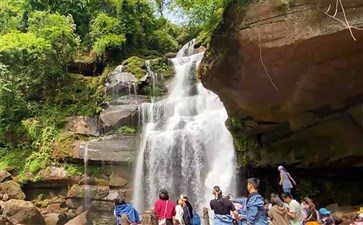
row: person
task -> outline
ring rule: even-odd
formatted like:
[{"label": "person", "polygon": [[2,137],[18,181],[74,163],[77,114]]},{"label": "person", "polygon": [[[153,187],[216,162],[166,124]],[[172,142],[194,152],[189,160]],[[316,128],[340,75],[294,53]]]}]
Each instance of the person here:
[{"label": "person", "polygon": [[184,204],[183,205],[184,216],[183,214],[184,223],[187,225],[190,225],[191,223],[191,221],[193,217],[193,209],[189,201],[187,196],[183,195],[180,196],[180,197],[183,201]]},{"label": "person", "polygon": [[361,215],[352,217],[352,223],[349,225],[363,225],[363,215],[359,214]]},{"label": "person", "polygon": [[303,223],[303,219],[302,208],[300,204],[295,200],[292,197],[291,193],[287,192],[283,192],[281,196],[284,202],[288,203],[289,204],[288,217],[289,215],[290,224],[293,225],[302,225]]},{"label": "person", "polygon": [[305,225],[318,225],[319,218],[319,214],[312,199],[305,197],[302,201],[301,205],[304,210],[304,212],[306,212],[305,218],[304,219]]},{"label": "person", "polygon": [[320,210],[319,208],[320,219],[322,223],[322,224],[327,225],[335,225],[335,222],[331,215],[331,212],[325,208],[321,208]]},{"label": "person", "polygon": [[184,212],[183,208],[184,204],[185,204],[183,199],[179,198],[177,201],[177,203],[175,209],[176,212],[175,217],[175,221],[176,223],[181,225],[185,225],[183,217],[184,216]]},{"label": "person", "polygon": [[289,222],[287,211],[288,213],[288,209],[286,208],[281,200],[276,198],[271,198],[271,204],[272,206],[268,213],[269,218],[271,218],[272,225],[287,225],[291,224]]},{"label": "person", "polygon": [[260,184],[260,180],[257,178],[249,178],[247,181],[247,189],[250,194],[249,195],[247,201],[247,224],[250,225],[268,225],[268,221],[265,208],[264,207],[264,199],[258,192],[258,191]]},{"label": "person", "polygon": [[[213,224],[216,225],[232,225],[233,223],[233,218],[237,221],[239,220],[237,212],[233,204],[229,199],[225,198],[222,197],[222,191],[219,186],[214,186],[213,189],[212,193],[214,196],[214,200],[213,198],[210,202],[210,206],[211,208],[214,212],[214,220]],[[233,217],[231,215],[231,211],[233,214]]]},{"label": "person", "polygon": [[286,192],[291,193],[293,186],[291,182],[292,181],[295,186],[296,184],[296,182],[295,181],[283,166],[279,165],[281,166],[278,166],[278,171],[280,171],[280,178],[279,185],[282,186],[283,190],[283,192]]},{"label": "person", "polygon": [[154,210],[156,214],[158,219],[159,225],[173,225],[174,221],[173,222],[173,218],[176,214],[175,210],[175,206],[173,202],[169,200],[169,196],[167,190],[165,189],[161,189],[159,193],[159,198],[156,202],[154,206]]},{"label": "person", "polygon": [[117,225],[121,225],[121,219],[122,215],[127,215],[127,217],[126,217],[130,224],[137,224],[141,221],[140,220],[139,214],[136,209],[131,206],[130,204],[126,204],[124,198],[122,198],[118,197],[114,199],[114,206],[115,206],[114,210],[114,214],[117,218]]},{"label": "person", "polygon": [[247,225],[247,208],[246,204],[247,202],[247,198],[245,197],[239,197],[233,198],[231,195],[230,198],[235,207],[236,210],[239,218],[238,225]]}]

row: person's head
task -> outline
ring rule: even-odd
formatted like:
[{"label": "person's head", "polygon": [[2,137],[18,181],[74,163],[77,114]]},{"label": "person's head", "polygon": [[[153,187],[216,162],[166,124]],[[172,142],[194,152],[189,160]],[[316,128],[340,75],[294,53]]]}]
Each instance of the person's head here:
[{"label": "person's head", "polygon": [[313,199],[308,198],[310,197],[307,197],[303,198],[301,205],[305,208],[309,208],[311,210],[315,210],[315,205],[312,200]]},{"label": "person's head", "polygon": [[259,188],[260,184],[260,180],[257,178],[249,178],[247,181],[247,189],[249,193],[257,192]]},{"label": "person's head", "polygon": [[279,172],[284,171],[285,171],[285,168],[281,165],[279,166],[278,167],[278,171],[281,171]]},{"label": "person's head", "polygon": [[285,192],[281,194],[281,196],[284,202],[289,203],[291,202],[293,198],[291,194],[292,193]]},{"label": "person's head", "polygon": [[214,186],[213,189],[212,193],[215,197],[217,199],[222,198],[222,191],[219,186]]},{"label": "person's head", "polygon": [[188,197],[184,195],[180,195],[180,197],[183,201],[187,202],[188,201]]},{"label": "person's head", "polygon": [[186,202],[182,199],[180,197],[177,201],[177,205],[183,206],[185,203]]},{"label": "person's head", "polygon": [[233,198],[232,194],[228,194],[226,197],[230,200],[234,199]]},{"label": "person's head", "polygon": [[164,200],[169,200],[169,197],[168,193],[166,189],[160,189],[159,194],[159,199]]},{"label": "person's head", "polygon": [[273,206],[277,205],[278,207],[282,207],[283,205],[283,203],[279,197],[277,196],[278,197],[271,198],[271,205]]},{"label": "person's head", "polygon": [[117,196],[114,200],[114,204],[115,206],[118,205],[126,204],[124,198],[118,197]]}]

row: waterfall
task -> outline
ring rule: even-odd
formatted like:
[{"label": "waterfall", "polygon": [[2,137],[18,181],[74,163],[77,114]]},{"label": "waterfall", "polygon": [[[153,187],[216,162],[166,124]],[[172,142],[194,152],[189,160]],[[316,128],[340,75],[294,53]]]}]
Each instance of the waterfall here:
[{"label": "waterfall", "polygon": [[136,208],[141,211],[152,206],[158,197],[159,188],[166,188],[169,192],[171,200],[175,201],[180,194],[187,195],[195,208],[200,209],[204,206],[208,206],[208,202],[213,197],[211,193],[213,185],[219,185],[225,193],[234,191],[233,182],[236,171],[236,167],[232,137],[226,127],[225,122],[227,118],[226,110],[216,94],[204,88],[200,81],[196,79],[195,72],[201,61],[204,53],[193,54],[195,39],[182,48],[178,53],[176,58],[172,59],[175,71],[175,77],[172,84],[171,93],[164,99],[157,101],[153,99],[151,103],[145,103],[141,106],[142,132],[135,173],[135,188],[133,201]]}]

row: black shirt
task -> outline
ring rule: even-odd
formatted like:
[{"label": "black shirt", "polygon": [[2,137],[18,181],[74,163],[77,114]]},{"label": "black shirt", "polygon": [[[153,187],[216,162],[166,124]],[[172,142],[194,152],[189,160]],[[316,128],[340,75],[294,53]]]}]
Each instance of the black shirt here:
[{"label": "black shirt", "polygon": [[233,204],[229,199],[226,198],[222,198],[217,200],[215,199],[211,200],[210,202],[210,206],[213,211],[214,209],[214,213],[220,215],[229,215],[231,211],[235,211],[235,208]]}]

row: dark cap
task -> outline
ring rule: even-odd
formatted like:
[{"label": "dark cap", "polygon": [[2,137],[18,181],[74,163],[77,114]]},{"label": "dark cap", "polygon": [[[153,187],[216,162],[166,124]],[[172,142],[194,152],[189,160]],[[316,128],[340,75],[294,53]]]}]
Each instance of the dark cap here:
[{"label": "dark cap", "polygon": [[160,189],[159,193],[162,194],[168,194],[168,191],[166,189],[162,188],[163,189]]}]

